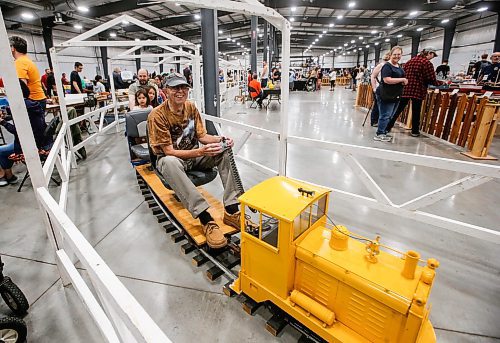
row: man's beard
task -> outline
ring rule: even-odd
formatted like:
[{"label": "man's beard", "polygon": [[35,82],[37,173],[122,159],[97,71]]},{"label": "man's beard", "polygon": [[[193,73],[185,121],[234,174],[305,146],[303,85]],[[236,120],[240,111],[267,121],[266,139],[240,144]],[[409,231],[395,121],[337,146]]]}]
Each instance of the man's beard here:
[{"label": "man's beard", "polygon": [[139,80],[140,85],[146,85],[147,84],[147,80]]}]

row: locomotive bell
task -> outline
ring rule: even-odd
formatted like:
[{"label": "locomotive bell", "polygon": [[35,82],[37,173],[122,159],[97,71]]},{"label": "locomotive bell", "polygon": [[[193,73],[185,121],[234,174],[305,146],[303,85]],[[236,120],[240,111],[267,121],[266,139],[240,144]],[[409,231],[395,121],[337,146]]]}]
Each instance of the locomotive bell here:
[{"label": "locomotive bell", "polygon": [[336,227],[332,228],[330,241],[329,244],[332,249],[339,251],[343,251],[348,249],[349,234],[350,234],[346,227],[342,226],[334,226]]}]

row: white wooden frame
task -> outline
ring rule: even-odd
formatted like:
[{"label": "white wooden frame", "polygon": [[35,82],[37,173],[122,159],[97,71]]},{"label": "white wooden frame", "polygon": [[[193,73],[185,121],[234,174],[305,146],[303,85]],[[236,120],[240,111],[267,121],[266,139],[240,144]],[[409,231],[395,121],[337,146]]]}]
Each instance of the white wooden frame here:
[{"label": "white wooden frame", "polygon": [[[120,46],[118,47],[130,46],[131,48],[124,52],[108,59],[108,78],[110,86],[111,97],[111,105],[106,106],[69,121],[67,114],[67,104],[64,96],[59,96],[59,102],[61,115],[64,123],[69,125],[78,123],[84,120],[89,120],[91,126],[95,133],[88,135],[90,136],[76,146],[72,145],[70,129],[67,132],[69,148],[72,155],[78,150],[105,133],[114,127],[116,128],[116,133],[120,131],[119,125],[118,110],[119,106],[128,102],[117,103],[115,87],[112,71],[112,62],[119,59],[128,59],[147,58],[152,57],[156,58],[169,57],[176,54],[186,56],[192,56],[193,66],[199,64],[199,49],[195,44],[181,39],[173,35],[132,17],[128,15],[122,15],[110,21],[96,27],[67,41],[61,43],[50,49],[51,56],[55,75],[60,75],[58,53],[70,47],[81,47],[88,46],[92,47],[103,46]],[[92,41],[87,39],[117,25],[121,24],[122,21],[126,21],[143,29],[156,34],[162,38],[161,40],[131,41]],[[170,53],[150,54],[144,54],[136,55],[134,52],[144,46],[157,46],[167,50]],[[199,76],[194,70],[193,75],[194,89],[193,96],[197,105],[201,105],[201,97],[199,80]],[[104,128],[104,117],[109,109],[113,109],[114,116],[115,120]],[[60,78],[56,78],[56,84],[58,95],[64,94],[63,86]],[[195,50],[194,55],[176,49],[173,47],[188,47]],[[76,159],[72,156],[72,166],[76,168]],[[95,125],[94,120],[99,119],[99,126]]]},{"label": "white wooden frame", "polygon": [[[68,120],[63,98],[61,106],[62,127],[42,168],[36,145],[14,65],[2,12],[0,11],[0,53],[4,59],[0,65],[0,75],[2,75],[20,142],[43,221],[47,230],[47,236],[55,252],[57,265],[64,286],[72,285],[100,332],[105,342],[171,342],[100,257],[65,213],[71,167],[73,157],[71,149],[76,150],[80,145],[73,147],[69,127],[78,120]],[[62,181],[58,202],[48,192],[48,184],[55,167],[58,171]],[[89,287],[74,266],[76,256],[85,268],[99,301],[94,296]],[[56,79],[59,94],[64,94],[60,80]],[[56,59],[54,71],[56,75],[60,75]],[[89,118],[96,113],[88,113],[84,117]]]}]

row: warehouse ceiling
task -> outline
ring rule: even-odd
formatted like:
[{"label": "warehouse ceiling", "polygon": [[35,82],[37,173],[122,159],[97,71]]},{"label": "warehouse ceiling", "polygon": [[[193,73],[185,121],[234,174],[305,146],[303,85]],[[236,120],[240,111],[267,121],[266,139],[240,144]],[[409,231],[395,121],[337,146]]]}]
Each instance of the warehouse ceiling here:
[{"label": "warehouse ceiling", "polygon": [[[360,47],[365,48],[384,41],[397,40],[414,35],[423,29],[451,25],[458,19],[474,15],[479,12],[489,15],[500,10],[500,1],[487,0],[316,0],[262,0],[265,5],[275,9],[292,23],[291,48],[302,50],[312,47],[318,49],[343,48],[346,44],[351,48]],[[164,3],[141,5],[135,0],[102,1],[54,0],[0,0],[0,3],[7,25],[14,29],[22,27],[42,29],[42,17],[44,25],[53,25],[55,33],[79,34],[122,14],[127,14],[189,41],[199,43],[201,39],[200,10],[175,3]],[[219,49],[224,52],[241,52],[248,51],[250,44],[250,17],[242,14],[218,11]],[[124,38],[137,39],[154,39],[151,33],[145,33],[141,28],[123,22],[119,27],[115,27],[99,39],[114,39],[108,35],[112,33]],[[264,21],[259,18],[259,44],[262,48]],[[54,24],[55,14],[64,23]]]}]

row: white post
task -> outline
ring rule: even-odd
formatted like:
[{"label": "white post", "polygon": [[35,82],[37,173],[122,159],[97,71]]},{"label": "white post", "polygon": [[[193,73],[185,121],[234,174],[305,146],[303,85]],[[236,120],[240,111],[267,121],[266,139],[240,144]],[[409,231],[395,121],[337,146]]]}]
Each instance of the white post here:
[{"label": "white post", "polygon": [[71,164],[73,168],[77,168],[76,160],[74,156],[73,145],[73,141],[71,131],[71,127],[69,123],[65,98],[64,88],[62,84],[62,81],[59,75],[62,75],[61,71],[59,67],[59,63],[56,48],[52,47],[50,50],[51,57],[53,66],[53,70],[55,78],[56,85],[59,102],[60,111],[63,123],[67,124],[66,138],[66,142],[71,153]]},{"label": "white post", "polygon": [[38,200],[35,190],[40,187],[47,188],[47,182],[44,175],[36,144],[33,135],[31,126],[23,96],[20,87],[13,59],[2,12],[0,9],[0,56],[2,56],[2,63],[0,63],[0,75],[2,75],[5,87],[20,143],[25,159],[26,165],[30,174],[31,181],[33,189],[37,198],[37,203],[47,230],[47,236],[54,250],[58,250],[58,244],[57,237],[45,211]]},{"label": "white post", "polygon": [[200,49],[199,47],[195,47],[194,52],[195,50],[195,55],[193,59],[193,86],[194,98],[197,108],[200,109],[200,112],[204,112],[203,106],[203,102],[201,98],[201,85],[200,78],[201,68],[200,63],[201,65],[200,58]]},{"label": "white post", "polygon": [[281,75],[281,110],[279,152],[279,175],[286,175],[287,151],[288,123],[289,87],[289,77],[290,55],[290,24],[287,20],[283,20],[282,39],[282,59],[281,64],[282,68]]},{"label": "white post", "polygon": [[[113,75],[111,60],[109,58],[108,60],[108,75],[110,87],[110,90],[112,98],[114,113],[115,120],[117,124],[116,125],[116,133],[120,132],[120,129],[118,123],[118,112],[115,87]],[[102,113],[101,112],[102,119],[103,118],[106,112]],[[100,128],[101,130],[101,125]]]}]

